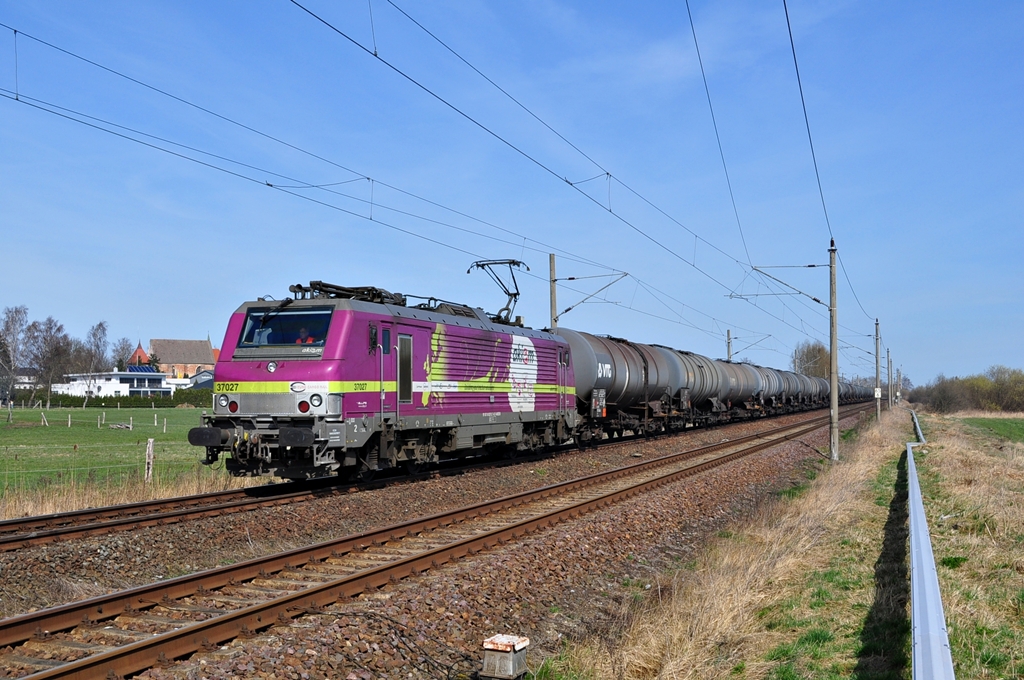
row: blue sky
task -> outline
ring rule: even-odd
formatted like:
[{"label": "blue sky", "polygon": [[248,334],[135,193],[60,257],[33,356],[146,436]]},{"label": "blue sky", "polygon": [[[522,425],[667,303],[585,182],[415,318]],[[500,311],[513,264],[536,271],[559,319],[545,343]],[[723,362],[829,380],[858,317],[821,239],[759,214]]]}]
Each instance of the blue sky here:
[{"label": "blue sky", "polygon": [[[565,315],[560,325],[724,357],[727,328],[739,357],[782,368],[798,341],[829,338],[826,308],[752,273],[749,266],[826,264],[829,237],[808,144],[782,2],[690,3],[746,247],[737,227],[684,3],[528,2],[394,2],[580,150],[566,143],[409,21],[387,0],[342,3],[302,0],[305,6],[454,106],[463,116],[287,0],[256,3],[0,2],[0,22],[293,145],[294,149],[0,28],[0,290],[0,307],[27,304],[31,318],[56,317],[75,336],[106,319],[112,338],[222,338],[227,317],[244,299],[287,296],[287,285],[316,279],[460,301],[497,311],[505,299],[484,274],[465,271],[476,258],[519,258],[529,265],[517,311],[535,328],[548,324],[547,251],[559,249],[558,276],[598,276],[621,270],[631,275]],[[1024,5],[1017,3],[794,2],[789,8],[825,202],[846,274],[839,272],[840,368],[845,375],[873,375],[873,319],[879,317],[886,347],[913,382],[980,372],[996,363],[1022,368],[1021,254],[1024,246]],[[200,150],[149,142],[248,177],[244,179],[12,101],[15,90],[30,103],[45,102]],[[766,269],[812,296],[828,301],[827,269]],[[558,306],[567,308],[611,278],[564,282]]]}]

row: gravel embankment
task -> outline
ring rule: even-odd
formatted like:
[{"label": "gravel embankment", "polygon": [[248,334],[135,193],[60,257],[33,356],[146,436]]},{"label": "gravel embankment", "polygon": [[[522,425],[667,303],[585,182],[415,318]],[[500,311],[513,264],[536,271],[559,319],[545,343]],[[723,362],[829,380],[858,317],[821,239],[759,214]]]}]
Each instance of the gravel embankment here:
[{"label": "gravel embankment", "polygon": [[[556,649],[561,636],[604,629],[621,616],[631,599],[641,597],[656,571],[691,560],[704,537],[750,511],[771,492],[803,479],[802,468],[815,447],[828,443],[824,428],[796,443],[790,443],[529,537],[526,541],[488,552],[331,609],[328,614],[300,618],[292,626],[276,627],[253,640],[235,641],[218,653],[198,655],[174,668],[150,671],[149,676],[238,677],[445,677],[438,669],[471,654],[459,668],[476,669],[480,641],[498,631],[530,636],[535,660]],[[5,616],[245,559],[585,475],[682,448],[739,437],[767,424],[762,422],[691,433],[682,438],[631,443],[527,464],[394,486],[380,490],[115,535],[51,544],[0,555],[0,615]]]}]

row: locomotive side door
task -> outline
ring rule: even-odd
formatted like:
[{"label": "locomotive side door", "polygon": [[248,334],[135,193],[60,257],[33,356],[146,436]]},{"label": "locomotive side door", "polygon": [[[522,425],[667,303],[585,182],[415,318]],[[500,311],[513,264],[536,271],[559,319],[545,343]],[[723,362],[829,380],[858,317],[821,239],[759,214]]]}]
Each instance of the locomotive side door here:
[{"label": "locomotive side door", "polygon": [[379,362],[378,370],[380,374],[379,386],[380,396],[380,415],[383,421],[394,420],[396,411],[397,399],[396,370],[397,366],[395,346],[398,342],[393,324],[389,321],[381,322],[377,351]]}]

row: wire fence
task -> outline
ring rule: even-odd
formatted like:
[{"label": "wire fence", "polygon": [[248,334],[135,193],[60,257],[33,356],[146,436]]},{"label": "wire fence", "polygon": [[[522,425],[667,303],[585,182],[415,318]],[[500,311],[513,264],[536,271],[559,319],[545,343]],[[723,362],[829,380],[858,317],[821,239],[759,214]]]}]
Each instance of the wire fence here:
[{"label": "wire fence", "polygon": [[[0,496],[43,490],[71,485],[122,486],[145,483],[146,462],[144,450],[138,460],[120,463],[90,464],[81,464],[70,461],[68,465],[51,465],[44,467],[32,467],[31,462],[15,461],[5,457],[4,464],[0,469]],[[214,474],[223,475],[223,471],[203,465],[196,458],[172,460],[158,458],[154,461],[152,482],[163,484],[186,479]]]}]

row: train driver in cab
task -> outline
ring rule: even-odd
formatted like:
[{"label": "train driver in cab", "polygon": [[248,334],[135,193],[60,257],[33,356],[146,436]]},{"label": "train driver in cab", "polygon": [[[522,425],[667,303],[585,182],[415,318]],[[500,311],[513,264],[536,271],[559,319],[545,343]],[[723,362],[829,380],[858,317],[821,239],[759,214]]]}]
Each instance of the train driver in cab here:
[{"label": "train driver in cab", "polygon": [[299,336],[294,343],[299,344],[311,344],[315,342],[315,339],[309,335],[307,328],[301,327],[299,331]]}]

